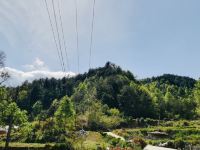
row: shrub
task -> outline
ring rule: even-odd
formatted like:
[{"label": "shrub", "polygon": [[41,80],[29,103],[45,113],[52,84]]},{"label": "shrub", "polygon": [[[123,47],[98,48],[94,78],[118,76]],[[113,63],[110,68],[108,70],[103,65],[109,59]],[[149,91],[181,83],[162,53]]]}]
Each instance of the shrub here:
[{"label": "shrub", "polygon": [[157,126],[158,124],[158,120],[153,120],[155,119],[146,118],[148,119],[145,119],[146,124],[152,126]]},{"label": "shrub", "polygon": [[61,143],[57,144],[52,147],[52,150],[74,150],[74,149],[71,143],[67,142],[69,143]]},{"label": "shrub", "polygon": [[143,118],[139,118],[138,120],[137,118],[138,124],[141,128],[142,127],[146,126],[145,119]]},{"label": "shrub", "polygon": [[135,138],[134,140],[133,138],[133,142],[137,145],[142,147],[140,148],[144,148],[147,144],[143,139],[139,138]]},{"label": "shrub", "polygon": [[186,127],[191,125],[190,124],[188,121],[187,121],[183,121],[182,126]]},{"label": "shrub", "polygon": [[102,132],[99,133],[104,137],[108,136],[107,135],[106,133]]},{"label": "shrub", "polygon": [[175,147],[175,148],[179,149],[178,148],[182,149],[185,148],[186,144],[186,142],[181,139],[178,139],[174,141]]},{"label": "shrub", "polygon": [[111,141],[111,145],[116,146],[119,144],[120,140],[121,139],[117,139],[113,138]]}]

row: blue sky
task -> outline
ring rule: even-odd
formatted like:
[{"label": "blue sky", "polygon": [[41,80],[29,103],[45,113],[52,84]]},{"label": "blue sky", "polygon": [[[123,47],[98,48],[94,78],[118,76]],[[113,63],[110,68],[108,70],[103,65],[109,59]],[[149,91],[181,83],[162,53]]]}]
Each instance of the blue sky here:
[{"label": "blue sky", "polygon": [[[200,76],[200,72],[199,68],[200,64],[199,58],[200,54],[200,0],[96,0],[94,35],[94,42],[92,56],[92,67],[96,67],[103,66],[108,61],[113,62],[125,69],[132,71],[138,78],[142,78],[160,75],[166,73],[170,73],[192,77],[198,79]],[[50,72],[57,72],[61,70],[51,31],[47,14],[43,0],[2,0],[0,3],[0,49],[4,51],[7,55],[7,59],[6,66],[19,71],[27,72],[47,69]],[[92,12],[92,4],[93,0],[78,0],[78,20],[80,56],[80,72],[86,72],[89,68],[89,50]],[[74,0],[59,0],[63,4],[61,9],[63,19],[64,31],[68,48],[69,60],[72,72],[77,72],[76,34],[75,33],[75,11]],[[52,0],[47,0],[50,7],[51,1]],[[42,67],[40,68],[34,66],[41,65],[42,62]]]}]

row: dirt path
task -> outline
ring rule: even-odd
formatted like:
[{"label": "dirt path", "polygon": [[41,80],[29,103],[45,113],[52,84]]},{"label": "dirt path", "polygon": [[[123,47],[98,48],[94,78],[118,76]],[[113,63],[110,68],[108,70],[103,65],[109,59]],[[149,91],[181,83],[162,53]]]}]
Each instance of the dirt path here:
[{"label": "dirt path", "polygon": [[105,132],[106,134],[112,137],[119,139],[123,141],[126,141],[125,138],[122,137],[111,132]]}]

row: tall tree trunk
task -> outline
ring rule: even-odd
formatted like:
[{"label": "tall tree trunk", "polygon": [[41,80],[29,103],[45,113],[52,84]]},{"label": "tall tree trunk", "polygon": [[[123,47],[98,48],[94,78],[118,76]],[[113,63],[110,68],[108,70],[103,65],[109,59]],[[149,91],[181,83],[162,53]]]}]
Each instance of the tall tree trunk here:
[{"label": "tall tree trunk", "polygon": [[9,150],[9,146],[11,134],[11,132],[13,124],[13,120],[11,117],[9,124],[7,135],[6,139],[5,148],[4,150]]}]

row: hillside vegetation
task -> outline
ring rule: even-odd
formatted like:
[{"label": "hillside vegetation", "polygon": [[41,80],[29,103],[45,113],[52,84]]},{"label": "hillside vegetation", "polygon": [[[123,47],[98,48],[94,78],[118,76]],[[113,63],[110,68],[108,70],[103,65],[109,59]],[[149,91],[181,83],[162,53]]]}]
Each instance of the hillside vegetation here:
[{"label": "hillside vegetation", "polygon": [[[7,117],[11,118],[15,117],[20,119],[12,120],[13,125],[19,126],[19,129],[12,131],[11,141],[15,142],[30,143],[63,143],[72,149],[83,149],[85,144],[84,141],[93,143],[97,147],[116,146],[119,142],[113,141],[104,135],[105,132],[114,130],[122,135],[125,134],[130,138],[135,138],[127,134],[136,130],[128,130],[123,132],[118,132],[118,129],[125,128],[145,128],[149,126],[162,126],[161,122],[184,120],[195,120],[199,119],[200,89],[200,82],[188,77],[183,77],[175,75],[166,74],[162,76],[138,80],[135,77],[130,71],[125,71],[115,64],[109,62],[103,67],[89,70],[89,73],[80,74],[71,78],[64,78],[59,80],[53,79],[44,79],[36,80],[31,83],[25,82],[21,85],[17,87],[1,87],[0,93],[1,99],[0,106],[1,114],[0,125],[8,125],[11,121]],[[131,147],[131,144],[126,144],[121,141],[121,146],[126,147]],[[5,141],[5,136],[0,136],[0,141]],[[145,136],[136,134],[135,137],[145,138]],[[93,140],[96,138],[100,141],[100,145]],[[82,129],[91,132],[78,132]],[[91,140],[89,134],[93,137]],[[77,140],[78,142],[72,143]],[[93,144],[87,144],[91,146]]]}]

